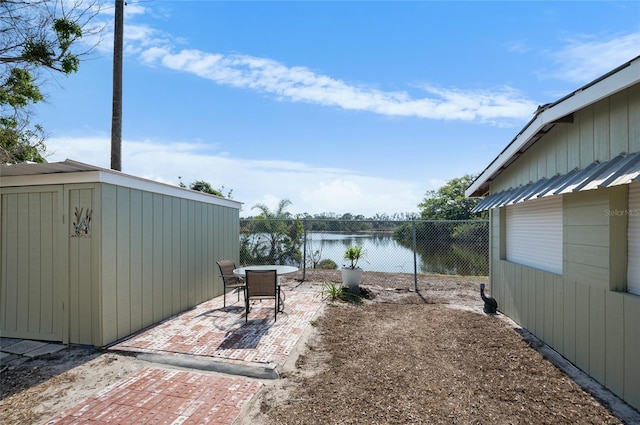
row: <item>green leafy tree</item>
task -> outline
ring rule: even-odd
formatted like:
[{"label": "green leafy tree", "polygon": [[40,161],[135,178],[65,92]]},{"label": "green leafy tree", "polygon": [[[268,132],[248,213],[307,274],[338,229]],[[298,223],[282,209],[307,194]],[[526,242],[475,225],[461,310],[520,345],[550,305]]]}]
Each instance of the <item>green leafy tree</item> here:
[{"label": "green leafy tree", "polygon": [[82,52],[76,51],[75,47],[79,39],[90,34],[98,33],[100,29],[89,27],[90,21],[100,12],[100,2],[96,0],[91,1],[37,0],[1,0],[0,8],[0,163],[15,163],[28,161],[43,162],[45,133],[40,125],[31,123],[31,106],[45,99],[39,87],[39,78],[41,70],[48,70],[68,75],[78,71],[81,56],[88,53],[90,49]]},{"label": "green leafy tree", "polygon": [[[481,220],[486,219],[486,213],[471,213],[472,209],[478,204],[479,199],[466,197],[464,192],[476,177],[472,175],[467,175],[452,179],[437,190],[428,191],[425,198],[418,206],[420,210],[420,220],[416,224],[416,234],[419,239],[428,239],[430,244],[439,243],[452,243],[453,241],[469,243],[483,243],[486,238],[486,227],[479,223],[469,223],[464,220]],[[399,241],[409,247],[412,242],[412,234],[413,230],[411,224],[405,224],[394,230],[394,237]],[[445,220],[460,221],[460,223],[445,223]]]},{"label": "green leafy tree", "polygon": [[[193,182],[189,185],[189,189],[227,198],[232,199],[233,189],[231,189],[224,195],[225,187],[223,186],[218,189],[214,189],[211,184],[203,180],[200,180]],[[185,188],[187,187],[182,180],[182,179],[179,175],[179,187]]]},{"label": "green leafy tree", "polygon": [[222,192],[218,190],[212,188],[212,187],[208,182],[200,180],[201,181],[196,181],[190,184],[190,189],[210,194],[219,196],[223,196]]},{"label": "green leafy tree", "polygon": [[420,218],[424,220],[465,220],[485,218],[486,214],[471,213],[471,211],[479,202],[479,198],[469,198],[465,196],[465,191],[475,178],[473,175],[465,175],[465,176],[449,180],[445,185],[436,190],[427,191],[425,199],[417,206],[421,209]]}]

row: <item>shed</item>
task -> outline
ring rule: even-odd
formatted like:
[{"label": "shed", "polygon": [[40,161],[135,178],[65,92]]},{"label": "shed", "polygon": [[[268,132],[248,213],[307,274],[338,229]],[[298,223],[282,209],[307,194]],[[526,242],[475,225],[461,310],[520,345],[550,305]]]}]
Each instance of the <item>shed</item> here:
[{"label": "shed", "polygon": [[223,285],[215,261],[222,259],[239,260],[239,202],[187,189],[169,185],[66,159],[58,163],[2,165],[0,169],[0,243],[0,332],[2,336],[98,346],[105,346],[223,293]]},{"label": "shed", "polygon": [[540,107],[533,118],[467,189],[466,196],[483,197],[476,210],[490,210],[490,277],[491,293],[498,301],[499,309],[634,407],[640,408],[640,56],[628,62],[555,102]]}]

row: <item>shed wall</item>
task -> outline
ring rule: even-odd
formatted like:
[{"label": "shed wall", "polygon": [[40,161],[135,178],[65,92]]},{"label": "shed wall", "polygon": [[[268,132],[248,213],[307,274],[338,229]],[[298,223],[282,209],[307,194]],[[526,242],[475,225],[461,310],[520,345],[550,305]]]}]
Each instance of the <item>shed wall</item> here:
[{"label": "shed wall", "polygon": [[141,191],[124,187],[104,184],[101,188],[100,201],[102,210],[100,291],[99,295],[102,314],[101,330],[102,334],[101,345],[112,343],[152,324],[176,314],[222,293],[223,287],[215,262],[227,258],[239,262],[239,209],[232,208]]},{"label": "shed wall", "polygon": [[33,188],[3,188],[0,198],[1,221],[0,230],[0,329],[2,336],[20,338],[30,338],[60,342],[63,338],[63,314],[65,295],[58,283],[63,269],[64,252],[59,248],[64,238],[61,232],[63,228],[63,191],[59,185]]},{"label": "shed wall", "polygon": [[107,345],[222,293],[223,287],[216,264],[221,259],[239,260],[239,209],[232,207],[105,183],[72,183],[59,185],[2,187],[0,201],[1,220],[0,237],[0,331],[2,336],[101,346]]}]

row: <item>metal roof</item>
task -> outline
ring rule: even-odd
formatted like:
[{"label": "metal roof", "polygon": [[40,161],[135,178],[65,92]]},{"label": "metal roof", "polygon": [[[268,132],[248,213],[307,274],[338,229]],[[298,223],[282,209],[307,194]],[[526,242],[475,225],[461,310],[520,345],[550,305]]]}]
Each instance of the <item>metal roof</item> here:
[{"label": "metal roof", "polygon": [[0,176],[17,176],[34,175],[60,173],[80,172],[91,171],[106,171],[116,173],[116,171],[108,170],[98,167],[67,159],[65,161],[52,163],[32,163],[4,164],[0,165]]},{"label": "metal roof", "polygon": [[510,189],[485,197],[471,212],[477,212],[550,196],[609,187],[626,184],[636,181],[640,181],[640,151],[632,154],[623,154],[605,162],[595,162],[581,170],[576,169],[564,174],[542,179],[517,188]]}]

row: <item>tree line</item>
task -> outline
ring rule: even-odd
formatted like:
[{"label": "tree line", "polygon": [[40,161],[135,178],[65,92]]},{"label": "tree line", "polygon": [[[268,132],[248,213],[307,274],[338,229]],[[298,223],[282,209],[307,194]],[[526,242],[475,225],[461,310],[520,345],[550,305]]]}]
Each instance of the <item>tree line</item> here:
[{"label": "tree line", "polygon": [[258,264],[300,264],[303,260],[302,248],[305,232],[338,232],[349,233],[383,231],[392,232],[395,239],[400,243],[408,247],[412,246],[414,228],[421,241],[430,241],[424,243],[447,243],[486,244],[488,227],[486,223],[473,221],[486,220],[486,213],[471,213],[479,200],[465,197],[464,192],[474,179],[473,174],[450,180],[438,190],[428,191],[419,206],[420,213],[377,214],[372,217],[347,213],[339,215],[334,213],[308,214],[292,214],[285,209],[292,204],[288,199],[281,200],[274,211],[264,204],[258,204],[252,207],[258,214],[242,219],[240,223],[240,257],[242,262]]}]

